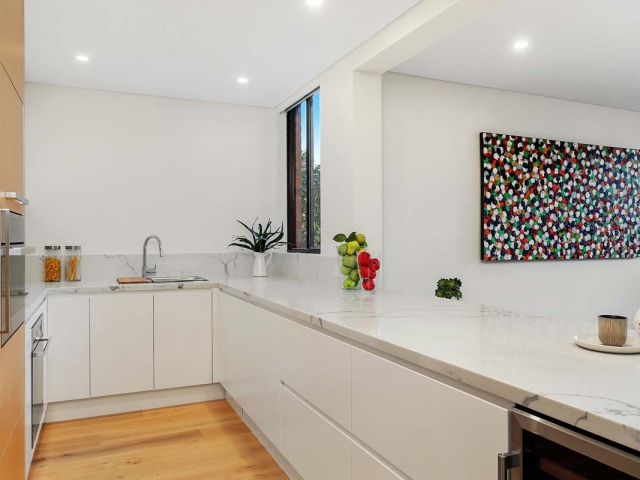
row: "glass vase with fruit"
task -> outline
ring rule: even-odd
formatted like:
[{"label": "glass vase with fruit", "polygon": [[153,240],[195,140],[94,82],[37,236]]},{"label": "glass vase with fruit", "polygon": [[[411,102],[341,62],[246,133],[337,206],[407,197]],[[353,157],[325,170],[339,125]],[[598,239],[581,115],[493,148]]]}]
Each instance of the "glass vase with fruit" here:
[{"label": "glass vase with fruit", "polygon": [[362,291],[362,282],[359,272],[357,255],[365,251],[367,245],[365,235],[352,232],[349,236],[342,234],[337,234],[333,240],[341,244],[337,248],[337,265],[339,273],[340,288],[344,291]]}]

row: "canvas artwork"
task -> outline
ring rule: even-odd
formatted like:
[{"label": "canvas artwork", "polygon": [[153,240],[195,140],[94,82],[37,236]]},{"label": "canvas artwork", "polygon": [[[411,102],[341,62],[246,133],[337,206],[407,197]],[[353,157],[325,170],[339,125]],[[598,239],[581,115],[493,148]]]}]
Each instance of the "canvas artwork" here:
[{"label": "canvas artwork", "polygon": [[487,261],[620,258],[640,257],[640,150],[481,132],[482,181],[482,260]]}]

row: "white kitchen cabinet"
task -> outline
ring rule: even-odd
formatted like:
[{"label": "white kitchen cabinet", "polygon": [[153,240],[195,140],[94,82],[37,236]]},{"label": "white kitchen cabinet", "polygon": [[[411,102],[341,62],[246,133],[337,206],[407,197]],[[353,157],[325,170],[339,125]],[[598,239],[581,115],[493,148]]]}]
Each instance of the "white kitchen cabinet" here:
[{"label": "white kitchen cabinet", "polygon": [[73,295],[51,296],[48,300],[48,334],[52,339],[48,349],[48,392],[49,402],[57,402],[80,399],[89,398],[90,394],[90,301],[89,296]]},{"label": "white kitchen cabinet", "polygon": [[110,294],[91,297],[90,333],[91,369],[91,396],[96,397],[154,390],[153,356],[154,329],[153,322],[153,294]]},{"label": "white kitchen cabinet", "polygon": [[356,443],[352,443],[352,480],[402,480],[402,478],[397,475],[385,465],[371,455],[358,445]]},{"label": "white kitchen cabinet", "polygon": [[154,368],[155,390],[207,384],[213,382],[212,343],[212,292],[208,290],[195,290],[191,291],[154,293]]},{"label": "white kitchen cabinet", "polygon": [[294,395],[285,387],[281,385],[281,413],[282,435],[281,452],[301,476],[306,480],[351,480],[351,440],[333,425]]},{"label": "white kitchen cabinet", "polygon": [[351,347],[347,344],[304,326],[283,318],[281,322],[281,379],[285,384],[318,409],[349,431],[351,427]]},{"label": "white kitchen cabinet", "polygon": [[353,406],[352,431],[357,438],[414,480],[424,480],[438,478],[450,480],[494,480],[497,476],[497,455],[508,450],[508,410],[483,400],[425,376],[356,348],[352,347],[352,384]]},{"label": "white kitchen cabinet", "polygon": [[280,422],[279,393],[280,381],[278,364],[279,360],[279,323],[280,317],[229,295],[221,293],[219,297],[218,326],[219,331],[220,367],[221,382],[224,387],[274,445],[279,448],[280,444]]}]

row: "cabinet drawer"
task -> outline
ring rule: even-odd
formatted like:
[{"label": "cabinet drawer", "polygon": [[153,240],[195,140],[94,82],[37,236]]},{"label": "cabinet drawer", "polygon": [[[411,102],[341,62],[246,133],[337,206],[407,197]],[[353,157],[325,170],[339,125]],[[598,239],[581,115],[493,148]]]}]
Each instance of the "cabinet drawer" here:
[{"label": "cabinet drawer", "polygon": [[353,464],[352,469],[352,480],[402,480],[402,478],[398,476],[386,466],[371,455],[355,443],[352,443],[352,460]]},{"label": "cabinet drawer", "polygon": [[89,317],[90,301],[89,296],[65,295],[63,296],[53,296],[48,299],[48,312],[47,316],[48,334],[52,340],[48,348],[48,397],[50,402],[56,402],[90,398],[90,350]]},{"label": "cabinet drawer", "polygon": [[301,476],[306,480],[351,480],[351,440],[283,386],[281,386],[281,417],[282,427],[281,452]]},{"label": "cabinet drawer", "polygon": [[[497,476],[497,455],[508,450],[508,410],[490,403],[403,367],[353,347],[352,355],[353,401],[353,434],[377,453],[414,480],[441,478],[449,480],[494,480]],[[465,462],[459,462],[460,452],[464,452]]]},{"label": "cabinet drawer", "polygon": [[284,383],[314,406],[346,429],[351,430],[351,346],[335,339],[289,320],[281,319],[281,378]]}]

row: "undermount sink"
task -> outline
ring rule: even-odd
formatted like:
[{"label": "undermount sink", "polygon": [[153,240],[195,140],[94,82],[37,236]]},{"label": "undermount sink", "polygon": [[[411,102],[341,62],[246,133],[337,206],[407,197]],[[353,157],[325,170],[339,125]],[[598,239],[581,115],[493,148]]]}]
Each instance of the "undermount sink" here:
[{"label": "undermount sink", "polygon": [[196,276],[178,276],[174,277],[149,277],[152,283],[175,283],[196,282],[204,282],[208,281],[207,279],[202,277]]}]

